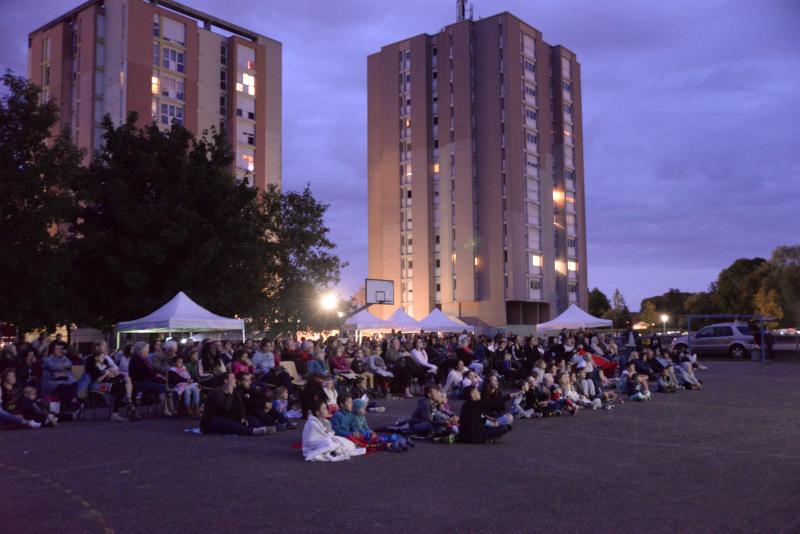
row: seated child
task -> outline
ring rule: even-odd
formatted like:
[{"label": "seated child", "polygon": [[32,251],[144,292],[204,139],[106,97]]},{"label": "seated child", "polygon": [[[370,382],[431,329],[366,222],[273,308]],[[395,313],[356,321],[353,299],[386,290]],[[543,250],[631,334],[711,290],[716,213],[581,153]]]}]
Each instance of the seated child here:
[{"label": "seated child", "polygon": [[25,386],[22,398],[19,400],[18,407],[20,414],[24,419],[31,421],[35,421],[45,426],[49,426],[56,427],[60,418],[67,418],[68,414],[60,414],[57,416],[42,408],[38,401],[36,388],[32,386]]},{"label": "seated child", "polygon": [[649,401],[652,397],[647,381],[647,374],[632,373],[628,382],[628,391],[627,391],[629,400],[638,401]]},{"label": "seated child", "polygon": [[427,385],[424,390],[425,396],[418,401],[417,407],[413,413],[409,421],[409,425],[410,433],[416,436],[427,438],[443,438],[450,443],[454,442],[455,438],[447,424],[440,417],[435,420],[434,415],[438,406],[439,390],[433,386]]},{"label": "seated child", "polygon": [[369,443],[375,442],[379,436],[372,430],[367,423],[365,414],[367,409],[367,403],[363,400],[359,398],[352,401],[353,429],[356,435],[361,437],[362,440]]},{"label": "seated child", "polygon": [[353,399],[351,393],[344,393],[338,396],[338,410],[332,416],[330,420],[331,426],[335,435],[347,438],[355,437],[359,438],[361,436],[354,436],[355,431],[354,427],[355,423],[352,411],[353,403]]},{"label": "seated child", "polygon": [[338,410],[338,392],[336,388],[335,380],[329,378],[323,385],[323,391],[324,391],[328,407],[328,412],[332,414]]},{"label": "seated child", "polygon": [[676,392],[678,388],[672,374],[668,368],[662,368],[662,369],[657,379],[657,391],[662,392],[672,393]]},{"label": "seated child", "polygon": [[272,403],[272,408],[270,414],[276,422],[277,429],[282,431],[282,427],[293,429],[297,427],[297,424],[289,421],[289,418],[301,418],[302,414],[295,403],[291,407],[288,397],[288,391],[285,387],[281,386],[275,389],[274,396]]},{"label": "seated child", "polygon": [[353,442],[348,439],[335,434],[329,421],[327,421],[328,414],[326,401],[319,399],[313,402],[309,408],[310,414],[303,430],[302,443],[302,451],[306,461],[338,461],[347,460],[354,456],[366,454],[366,449],[357,447]]},{"label": "seated child", "polygon": [[382,413],[385,411],[385,407],[378,405],[377,402],[370,400],[368,393],[367,385],[368,377],[364,375],[360,375],[357,379],[351,391],[354,400],[362,399],[366,404],[366,410],[373,413]]}]

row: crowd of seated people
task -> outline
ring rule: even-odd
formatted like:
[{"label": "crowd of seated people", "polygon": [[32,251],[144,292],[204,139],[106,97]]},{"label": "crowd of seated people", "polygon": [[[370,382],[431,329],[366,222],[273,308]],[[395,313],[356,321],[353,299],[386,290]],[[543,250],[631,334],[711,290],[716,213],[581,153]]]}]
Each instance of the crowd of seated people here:
[{"label": "crowd of seated people", "polygon": [[[85,403],[95,395],[107,403],[113,423],[140,419],[146,405],[160,406],[164,416],[198,418],[201,433],[257,436],[297,428],[292,419],[307,419],[303,433],[303,449],[306,459],[336,461],[362,454],[357,450],[382,439],[366,420],[366,414],[384,411],[378,400],[390,398],[414,398],[415,385],[419,397],[409,417],[381,430],[444,442],[495,443],[521,419],[574,415],[585,409],[609,409],[626,401],[650,401],[654,392],[672,393],[702,388],[697,357],[649,342],[621,349],[610,336],[581,331],[565,332],[545,338],[530,336],[420,333],[365,337],[358,343],[351,339],[266,339],[246,342],[157,340],[150,343],[128,338],[117,351],[110,351],[106,341],[96,342],[88,355],[81,356],[58,335],[51,341],[45,335],[30,343],[7,343],[0,350],[0,426],[7,428],[43,428],[82,417]],[[450,409],[450,401],[461,401],[460,410]]]}]

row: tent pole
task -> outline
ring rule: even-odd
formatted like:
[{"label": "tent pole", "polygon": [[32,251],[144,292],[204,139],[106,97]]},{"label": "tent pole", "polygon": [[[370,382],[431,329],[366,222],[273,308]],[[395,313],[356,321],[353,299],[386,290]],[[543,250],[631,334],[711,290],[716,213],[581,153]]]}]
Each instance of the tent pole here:
[{"label": "tent pole", "polygon": [[120,333],[117,329],[116,334],[116,350],[120,350]]},{"label": "tent pole", "polygon": [[244,343],[246,340],[245,329],[243,326],[242,331],[242,342]]}]

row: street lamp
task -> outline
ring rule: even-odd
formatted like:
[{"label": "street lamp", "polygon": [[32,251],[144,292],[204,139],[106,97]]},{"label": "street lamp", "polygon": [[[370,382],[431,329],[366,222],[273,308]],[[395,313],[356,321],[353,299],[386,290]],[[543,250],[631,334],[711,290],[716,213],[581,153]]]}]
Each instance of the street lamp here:
[{"label": "street lamp", "polygon": [[337,296],[333,293],[326,293],[321,297],[320,301],[320,305],[323,310],[328,311],[333,311],[337,308],[338,300]]},{"label": "street lamp", "polygon": [[666,323],[669,319],[669,316],[665,314],[661,314],[660,318],[663,324],[663,333],[666,334]]}]

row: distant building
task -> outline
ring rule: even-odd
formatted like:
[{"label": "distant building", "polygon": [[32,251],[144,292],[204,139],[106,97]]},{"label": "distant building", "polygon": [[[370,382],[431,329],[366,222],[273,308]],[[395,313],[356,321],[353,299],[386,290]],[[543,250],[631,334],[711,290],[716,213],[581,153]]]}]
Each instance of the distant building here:
[{"label": "distant building", "polygon": [[100,124],[105,113],[120,125],[130,111],[138,112],[140,126],[154,120],[161,128],[169,128],[174,120],[197,135],[213,126],[225,128],[236,154],[234,166],[237,176],[259,187],[281,183],[282,43],[170,0],[89,0],[29,34],[28,77],[43,88],[43,98],[55,98],[61,109],[61,120],[68,124],[78,145],[88,151],[87,160],[102,142]]},{"label": "distant building", "polygon": [[[384,47],[368,58],[368,133],[369,277],[394,280],[397,303],[418,320],[435,307],[474,323],[502,327],[544,322],[575,303],[586,309],[588,298],[580,66],[574,53],[563,47],[547,45],[539,31],[507,12],[476,21],[462,17],[435,35],[422,34]],[[373,309],[385,317],[392,310],[387,306]]]}]

